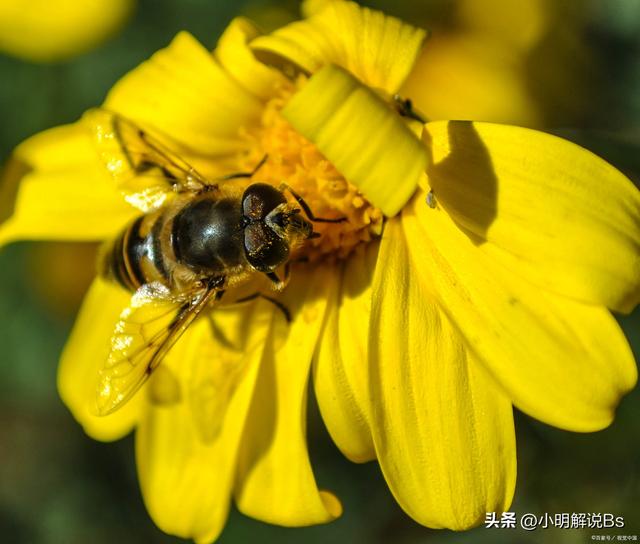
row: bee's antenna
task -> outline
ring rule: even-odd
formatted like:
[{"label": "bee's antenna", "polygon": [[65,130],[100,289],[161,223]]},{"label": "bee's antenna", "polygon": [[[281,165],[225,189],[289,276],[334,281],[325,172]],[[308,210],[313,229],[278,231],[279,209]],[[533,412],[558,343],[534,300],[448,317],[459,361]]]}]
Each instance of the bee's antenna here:
[{"label": "bee's antenna", "polygon": [[267,161],[268,159],[268,154],[265,154],[264,156],[258,163],[251,174],[251,176],[255,175],[262,167]]},{"label": "bee's antenna", "polygon": [[335,223],[340,223],[345,221],[348,219],[345,217],[335,218],[322,218],[314,216],[310,208],[303,198],[298,194],[289,186],[285,183],[280,184],[280,190],[288,190],[304,211],[310,221],[314,222]]},{"label": "bee's antenna", "polygon": [[217,180],[224,181],[239,178],[249,178],[253,177],[268,160],[268,154],[265,154],[263,157],[254,168],[251,172],[243,172],[228,174],[217,179]]}]

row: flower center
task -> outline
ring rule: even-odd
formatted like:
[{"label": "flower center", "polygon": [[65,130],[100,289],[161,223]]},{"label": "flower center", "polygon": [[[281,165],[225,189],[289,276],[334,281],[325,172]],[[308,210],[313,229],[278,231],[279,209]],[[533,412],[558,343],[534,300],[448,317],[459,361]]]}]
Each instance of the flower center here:
[{"label": "flower center", "polygon": [[324,258],[343,258],[349,255],[356,246],[368,242],[382,233],[383,213],[367,201],[354,185],[350,184],[320,152],[314,144],[299,134],[282,116],[281,111],[295,90],[305,82],[300,80],[300,84],[283,86],[266,104],[258,127],[245,131],[252,144],[251,151],[242,167],[248,171],[267,155],[267,160],[254,176],[253,181],[267,182],[279,188],[284,183],[303,198],[316,218],[334,219],[344,217],[345,221],[335,223],[313,222],[313,228],[321,236],[310,240],[298,251],[297,256],[307,258],[312,261]]}]

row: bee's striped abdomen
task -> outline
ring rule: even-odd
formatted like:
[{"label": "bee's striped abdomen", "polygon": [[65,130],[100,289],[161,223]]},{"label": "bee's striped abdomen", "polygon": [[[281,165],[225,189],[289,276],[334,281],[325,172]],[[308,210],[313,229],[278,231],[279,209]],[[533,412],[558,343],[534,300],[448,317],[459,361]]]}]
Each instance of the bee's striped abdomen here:
[{"label": "bee's striped abdomen", "polygon": [[132,223],[118,236],[104,256],[103,271],[104,275],[112,278],[130,291],[134,291],[144,284],[156,281],[160,281],[169,287],[169,271],[163,256],[162,239],[161,234],[164,223],[162,214],[150,214],[138,218]]}]

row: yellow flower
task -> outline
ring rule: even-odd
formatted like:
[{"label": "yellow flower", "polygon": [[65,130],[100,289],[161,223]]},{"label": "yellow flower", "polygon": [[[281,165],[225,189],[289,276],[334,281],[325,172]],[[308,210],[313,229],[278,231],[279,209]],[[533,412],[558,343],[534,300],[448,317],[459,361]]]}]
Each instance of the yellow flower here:
[{"label": "yellow flower", "polygon": [[[91,437],[113,441],[136,427],[136,456],[142,493],[151,516],[163,531],[204,542],[215,540],[224,525],[232,496],[241,512],[263,521],[292,527],[327,522],[341,515],[337,497],[317,488],[307,452],[305,429],[308,378],[311,372],[321,414],[335,444],[356,463],[377,459],[395,499],[410,516],[428,527],[462,530],[483,522],[486,512],[507,510],[515,488],[516,466],[512,405],[544,422],[573,431],[594,431],[610,425],[618,400],[636,384],[636,369],[628,344],[607,308],[630,312],[640,299],[640,194],[622,174],[590,152],[557,137],[518,127],[451,121],[419,123],[393,97],[408,76],[424,44],[425,32],[350,2],[312,2],[305,5],[311,17],[262,36],[245,18],[232,21],[212,55],[185,32],[121,80],[108,95],[105,106],[156,133],[165,144],[210,178],[249,169],[267,156],[255,179],[278,185],[283,181],[302,195],[317,217],[347,217],[347,222],[313,225],[321,235],[301,249],[308,262],[293,262],[291,282],[278,299],[294,317],[288,325],[277,307],[265,300],[217,309],[191,326],[140,392],[120,410],[103,417],[95,416],[96,377],[109,351],[109,337],[131,294],[99,277],[91,287],[61,360],[58,388],[64,401]],[[17,148],[3,191],[16,193],[0,227],[0,243],[22,238],[79,240],[112,239],[140,212],[126,202],[100,156],[119,174],[118,156],[91,114],[82,121],[37,135]]]},{"label": "yellow flower", "polygon": [[4,52],[29,61],[46,62],[61,60],[87,51],[111,36],[121,26],[131,13],[133,5],[132,0],[94,0],[87,2],[80,2],[73,0],[0,0],[0,51]]},{"label": "yellow flower", "polygon": [[[417,107],[430,119],[462,119],[521,124],[525,126],[539,126],[542,122],[542,105],[534,98],[528,81],[529,59],[533,50],[539,43],[550,26],[554,4],[545,0],[525,0],[515,3],[508,0],[460,0],[452,4],[447,27],[433,30],[428,46],[423,49],[414,68],[404,84],[401,92],[411,97]],[[540,84],[545,85],[548,81],[543,77]]]},{"label": "yellow flower", "polygon": [[594,87],[589,81],[597,70],[592,41],[586,40],[584,7],[575,2],[557,2],[553,0],[460,0],[445,4],[450,9],[440,27],[431,28],[429,47],[425,47],[400,92],[412,97],[414,104],[430,119],[463,119],[515,124],[532,127],[575,125],[580,119],[591,119]]}]

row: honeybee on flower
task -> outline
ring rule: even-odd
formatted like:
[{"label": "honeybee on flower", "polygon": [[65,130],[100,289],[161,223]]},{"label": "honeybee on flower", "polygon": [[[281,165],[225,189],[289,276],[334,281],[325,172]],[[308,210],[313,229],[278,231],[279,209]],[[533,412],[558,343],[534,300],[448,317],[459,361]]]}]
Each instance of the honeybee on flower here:
[{"label": "honeybee on flower", "polygon": [[[101,416],[95,412],[96,382],[111,349],[109,342],[132,293],[100,276],[91,287],[62,357],[58,383],[63,400],[91,436],[110,441],[136,428],[136,452],[141,488],[151,516],[164,531],[204,542],[216,539],[225,523],[232,495],[241,512],[260,520],[290,526],[328,522],[342,513],[338,498],[316,486],[306,447],[305,424],[308,379],[311,374],[322,417],[336,445],[353,462],[377,460],[396,500],[409,515],[426,526],[462,530],[483,522],[486,513],[508,510],[514,491],[516,471],[512,405],[551,425],[575,431],[593,431],[609,425],[619,398],[636,384],[636,367],[625,338],[607,309],[630,312],[640,299],[640,194],[619,171],[580,147],[550,135],[518,127],[458,121],[423,122],[397,108],[396,94],[410,101],[402,86],[425,43],[426,32],[351,2],[308,2],[308,18],[263,36],[246,18],[233,21],[211,54],[185,32],[117,83],[103,107],[151,132],[206,179],[215,180],[235,172],[253,173],[247,182],[290,187],[319,218],[340,218],[340,222],[317,224],[318,237],[305,239],[304,259],[291,263],[291,281],[274,299],[291,314],[290,324],[271,301],[259,298],[239,306],[219,307],[195,319],[148,381],[120,409]],[[88,119],[31,138],[15,154],[34,168],[22,178],[13,216],[0,227],[0,241],[37,236],[112,240],[140,215],[108,170],[94,139],[96,123]],[[196,414],[216,414],[205,440]],[[133,180],[149,189],[149,176]]]}]

